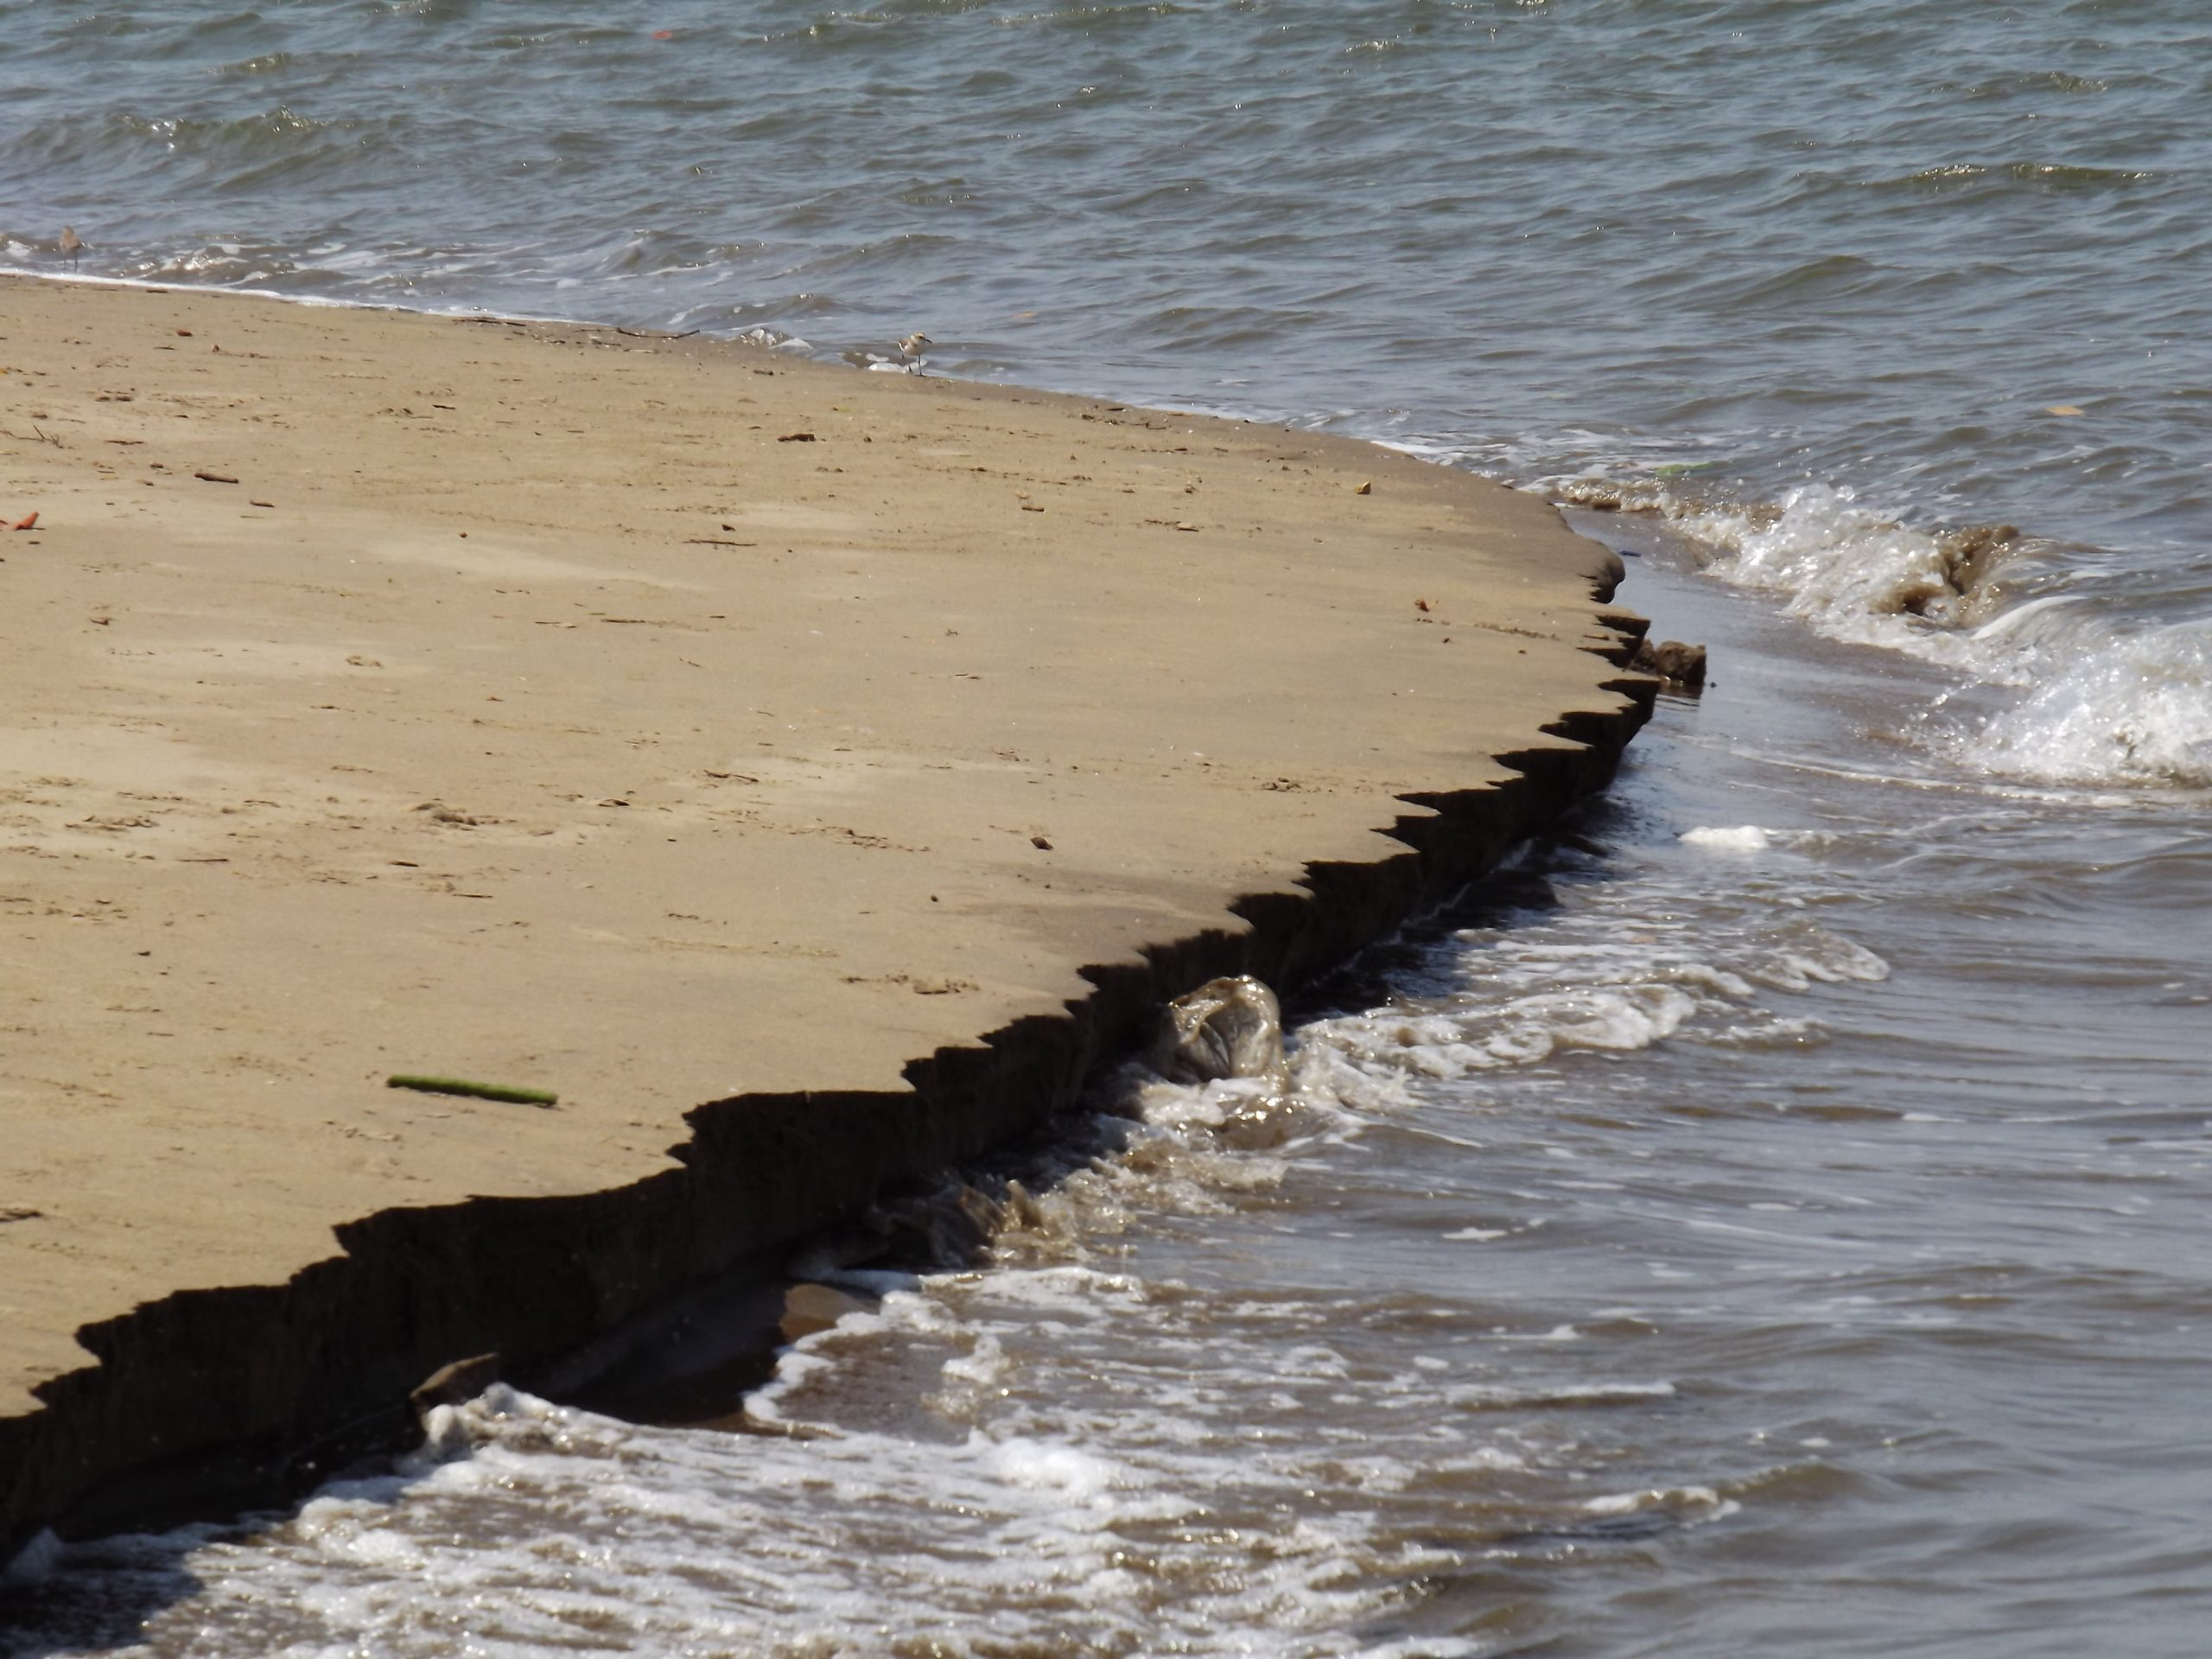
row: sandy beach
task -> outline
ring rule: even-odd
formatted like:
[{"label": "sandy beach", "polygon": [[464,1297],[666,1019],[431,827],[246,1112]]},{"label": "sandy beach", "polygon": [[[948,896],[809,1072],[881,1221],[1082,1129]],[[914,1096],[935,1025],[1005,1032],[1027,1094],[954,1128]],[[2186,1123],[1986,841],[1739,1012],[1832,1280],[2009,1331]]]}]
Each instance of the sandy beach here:
[{"label": "sandy beach", "polygon": [[[1308,972],[1607,775],[1649,695],[1613,664],[1637,626],[1605,605],[1618,566],[1537,499],[1352,442],[1007,388],[844,369],[729,342],[283,304],[230,296],[11,281],[0,283],[0,1544],[69,1513],[142,1468],[234,1441],[296,1442],[465,1352],[578,1341],[734,1255],[791,1238],[919,1164],[967,1153],[1053,1108],[1147,1005],[1226,965]],[[465,1236],[508,1277],[410,1246],[376,1294],[346,1279],[394,1240],[371,1217],[468,1217]],[[590,1222],[659,1243],[582,1236],[538,1201],[683,1188],[686,1226],[671,1233],[646,1198]],[[389,1090],[391,1072],[435,1072],[558,1091],[556,1109]],[[702,1147],[706,1102],[719,1125],[773,1124],[725,1155]],[[691,1190],[741,1162],[754,1195]]]}]

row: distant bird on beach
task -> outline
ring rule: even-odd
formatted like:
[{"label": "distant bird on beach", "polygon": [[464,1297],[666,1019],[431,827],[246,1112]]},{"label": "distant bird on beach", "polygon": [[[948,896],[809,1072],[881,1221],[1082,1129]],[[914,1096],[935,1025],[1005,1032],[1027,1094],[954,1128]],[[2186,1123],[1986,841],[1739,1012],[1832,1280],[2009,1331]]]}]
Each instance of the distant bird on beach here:
[{"label": "distant bird on beach", "polygon": [[73,272],[77,268],[79,257],[85,245],[73,226],[65,225],[59,238],[58,251],[70,259]]},{"label": "distant bird on beach", "polygon": [[900,340],[887,357],[874,349],[861,348],[846,354],[848,360],[874,371],[921,375],[925,359],[924,354],[933,342],[926,334],[915,332]]}]

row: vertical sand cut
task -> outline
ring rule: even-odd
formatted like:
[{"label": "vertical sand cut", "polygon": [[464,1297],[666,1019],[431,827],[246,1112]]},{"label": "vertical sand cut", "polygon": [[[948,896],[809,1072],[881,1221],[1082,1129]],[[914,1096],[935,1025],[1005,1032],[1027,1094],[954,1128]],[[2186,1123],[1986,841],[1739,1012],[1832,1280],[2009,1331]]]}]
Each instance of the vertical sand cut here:
[{"label": "vertical sand cut", "polygon": [[[0,1550],[47,1523],[96,1530],[181,1502],[220,1505],[314,1469],[345,1425],[389,1413],[437,1365],[493,1347],[524,1363],[570,1347],[698,1277],[849,1213],[887,1182],[973,1154],[1052,1111],[1168,997],[1229,970],[1293,984],[1464,882],[1610,772],[1648,709],[1652,683],[1618,670],[1642,624],[1606,607],[1619,566],[1537,499],[1347,441],[1004,388],[848,371],[728,343],[302,307],[207,294],[0,283]],[[391,1071],[450,1074],[559,1092],[556,1109],[385,1090]]]}]

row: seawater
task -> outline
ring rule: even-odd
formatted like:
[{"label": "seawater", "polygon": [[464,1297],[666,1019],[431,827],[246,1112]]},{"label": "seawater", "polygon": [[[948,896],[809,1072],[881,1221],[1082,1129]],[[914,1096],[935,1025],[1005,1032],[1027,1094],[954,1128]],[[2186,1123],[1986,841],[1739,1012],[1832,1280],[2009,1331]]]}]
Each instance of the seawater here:
[{"label": "seawater", "polygon": [[[2212,1351],[2212,583],[2204,427],[2212,402],[2212,31],[2183,0],[1908,9],[1875,0],[1016,5],[352,3],[244,10],[168,3],[0,5],[0,264],[54,275],[63,222],[86,238],[82,276],[743,334],[867,365],[922,329],[931,372],[1035,383],[1349,431],[1552,493],[1630,556],[1624,600],[1715,652],[1704,701],[1667,700],[1610,797],[1458,909],[1375,952],[1299,1007],[1287,1097],[1143,1086],[1067,1131],[1061,1178],[1013,1209],[986,1260],[851,1281],[866,1307],[791,1350],[730,1429],[640,1427],[501,1391],[464,1408],[404,1470],[329,1487],[291,1516],[68,1548],[8,1603],[13,1649],[206,1654],[1714,1654],[2198,1655],[2212,1616],[2200,1384]],[[2019,553],[1969,605],[1918,607],[1946,531],[2015,524]]]}]

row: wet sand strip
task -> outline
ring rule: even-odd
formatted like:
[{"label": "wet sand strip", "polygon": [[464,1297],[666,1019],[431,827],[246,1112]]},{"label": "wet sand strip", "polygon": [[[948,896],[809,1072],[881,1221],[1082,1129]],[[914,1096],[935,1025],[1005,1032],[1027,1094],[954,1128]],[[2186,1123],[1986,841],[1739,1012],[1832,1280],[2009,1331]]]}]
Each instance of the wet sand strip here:
[{"label": "wet sand strip", "polygon": [[[1653,682],[1621,671],[1643,625],[1608,605],[1619,566],[1537,499],[1353,442],[1004,387],[841,369],[745,345],[595,328],[319,308],[230,296],[0,280],[0,1553],[51,1523],[73,1535],[245,1502],[311,1477],[441,1365],[493,1349],[519,1370],[562,1354],[701,1279],[850,1214],[889,1185],[972,1156],[1053,1113],[1172,996],[1224,971],[1293,986],[1469,880],[1610,772],[1648,710]],[[554,1105],[385,1088],[397,1072],[556,1094]]]}]

